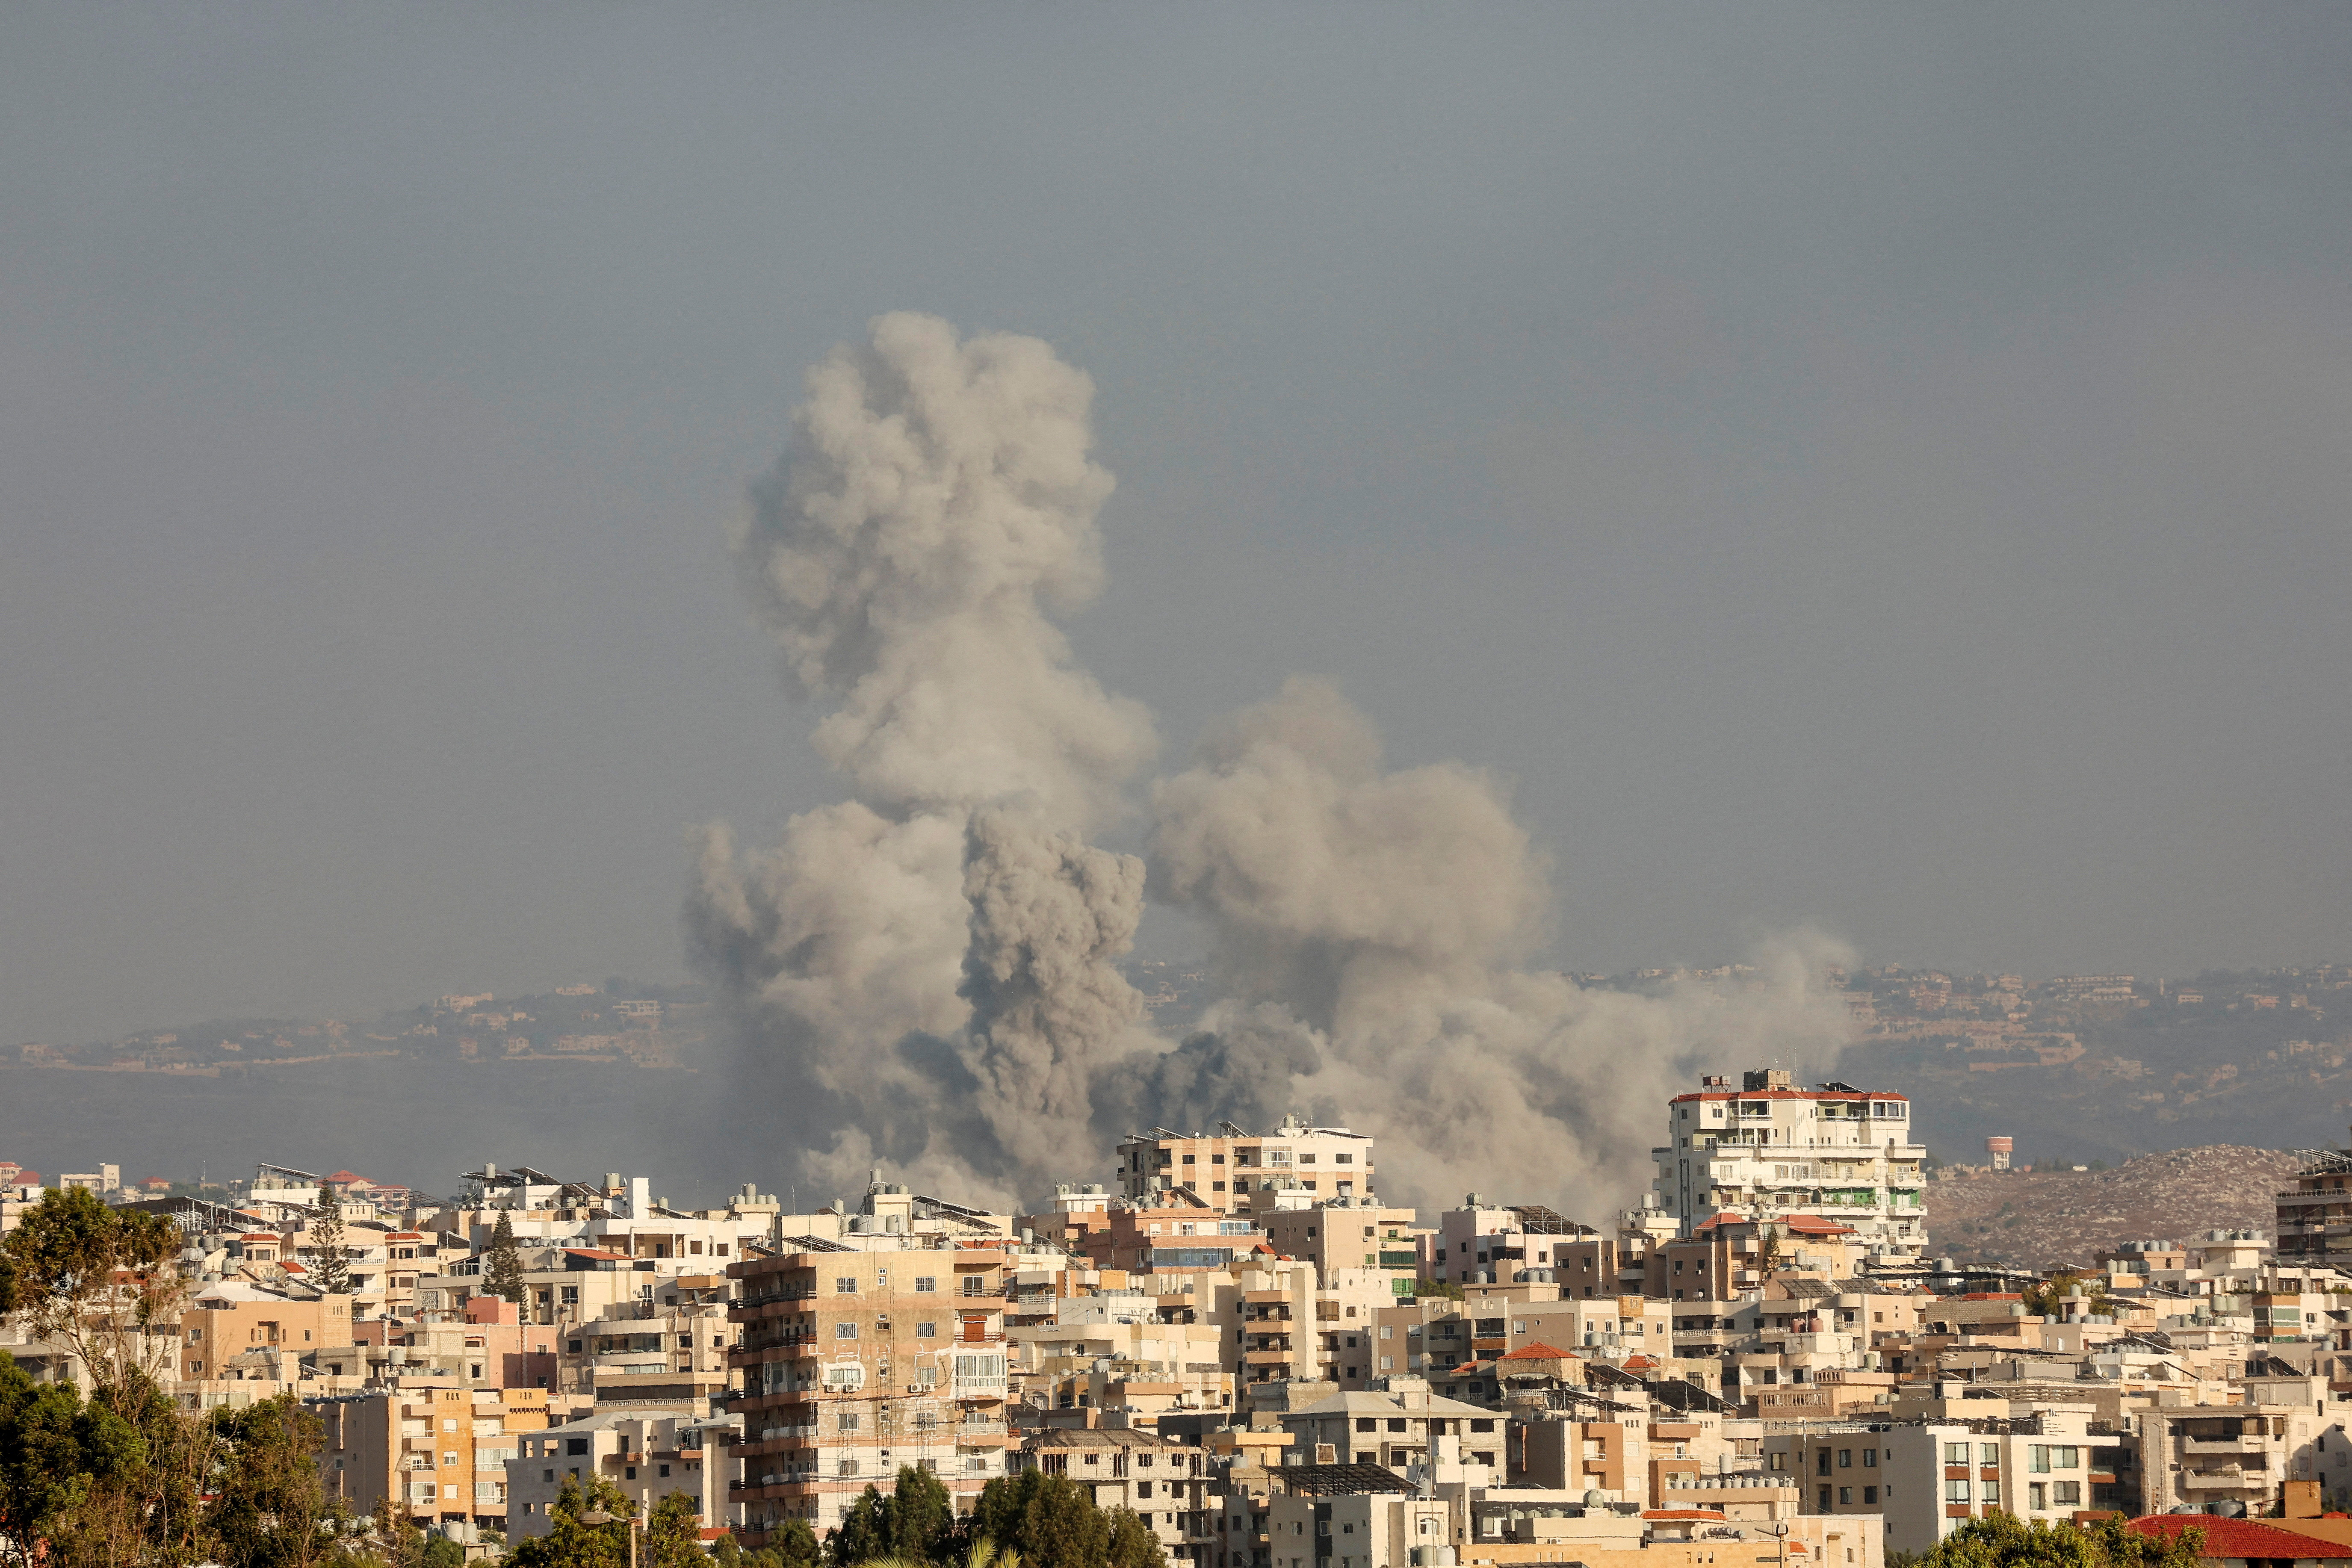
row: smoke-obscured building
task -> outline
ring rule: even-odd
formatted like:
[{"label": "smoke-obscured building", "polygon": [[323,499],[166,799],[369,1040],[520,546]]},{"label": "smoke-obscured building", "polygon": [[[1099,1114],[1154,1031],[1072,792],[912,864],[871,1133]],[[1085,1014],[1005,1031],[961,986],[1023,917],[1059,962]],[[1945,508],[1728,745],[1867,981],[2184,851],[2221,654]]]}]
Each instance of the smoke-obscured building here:
[{"label": "smoke-obscured building", "polygon": [[1127,1137],[1118,1145],[1118,1176],[1122,1194],[1132,1201],[1150,1204],[1168,1201],[1166,1194],[1180,1189],[1197,1196],[1211,1211],[1242,1213],[1310,1208],[1335,1197],[1366,1196],[1373,1191],[1372,1139],[1342,1127],[1311,1127],[1288,1115],[1275,1131],[1251,1134],[1232,1122],[1222,1122],[1215,1135],[1179,1134],[1161,1128]]}]

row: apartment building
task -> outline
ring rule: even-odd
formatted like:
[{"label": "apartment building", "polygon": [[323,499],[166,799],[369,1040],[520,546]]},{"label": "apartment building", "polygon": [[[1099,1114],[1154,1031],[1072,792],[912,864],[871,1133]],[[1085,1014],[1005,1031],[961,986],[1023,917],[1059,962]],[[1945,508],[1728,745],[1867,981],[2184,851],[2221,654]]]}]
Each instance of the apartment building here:
[{"label": "apartment building", "polygon": [[2092,1430],[2088,1417],[2079,1413],[2053,1409],[2021,1417],[1843,1425],[1805,1422],[1764,1433],[1763,1452],[1767,1473],[1798,1480],[1808,1515],[1885,1515],[1887,1549],[1924,1553],[1967,1520],[2005,1511],[2024,1519],[2055,1522],[2096,1505],[2096,1487],[2112,1483],[2122,1436]]},{"label": "apartment building", "polygon": [[552,1507],[567,1484],[585,1489],[591,1478],[600,1476],[635,1503],[641,1520],[667,1494],[683,1492],[693,1503],[705,1529],[730,1526],[734,1518],[730,1484],[732,1417],[708,1418],[676,1411],[630,1409],[596,1412],[526,1435],[504,1467],[511,1542],[544,1535],[552,1529]]},{"label": "apartment building", "polygon": [[1209,1410],[1232,1408],[1236,1377],[1221,1361],[1223,1334],[1214,1323],[1165,1323],[1151,1308],[1152,1298],[1137,1291],[1070,1300],[1057,1321],[1009,1327],[1005,1334],[1016,1394],[1051,1412],[1089,1412],[1089,1425],[1097,1413],[1123,1409],[1130,1421],[1175,1409]]},{"label": "apartment building", "polygon": [[560,1339],[559,1388],[601,1400],[708,1400],[729,1383],[727,1352],[737,1335],[727,1316],[733,1288],[724,1275],[682,1274],[655,1279],[635,1300],[608,1301],[582,1321],[564,1324]]},{"label": "apartment building", "polygon": [[355,1372],[360,1360],[353,1347],[351,1298],[272,1290],[254,1284],[223,1280],[204,1287],[186,1303],[179,1321],[178,1377],[192,1382],[222,1380],[239,1358],[284,1357],[297,1366],[310,1361],[320,1371],[342,1373],[346,1356]]},{"label": "apartment building", "polygon": [[547,1393],[539,1389],[464,1388],[437,1379],[401,1378],[389,1388],[303,1401],[322,1424],[321,1471],[328,1496],[363,1516],[386,1496],[418,1523],[471,1523],[479,1528],[504,1530],[508,1522],[509,1462],[518,1456],[525,1435],[545,1429],[551,1419]]},{"label": "apartment building", "polygon": [[[1559,1265],[1571,1258],[1568,1243],[1596,1240],[1593,1228],[1570,1220],[1543,1205],[1490,1206],[1476,1194],[1470,1194],[1461,1207],[1441,1213],[1429,1254],[1430,1278],[1443,1281],[1508,1284],[1522,1280],[1556,1282]],[[1598,1262],[1609,1255],[1590,1246],[1572,1254],[1579,1264]],[[1573,1269],[1579,1283],[1593,1284],[1600,1276],[1592,1267]]]},{"label": "apartment building", "polygon": [[[2237,1503],[2254,1516],[2271,1512],[2283,1502],[2288,1481],[2320,1479],[2323,1440],[2334,1426],[2321,1412],[2324,1379],[2282,1379],[2246,1383],[2244,1405],[2156,1407],[2138,1415],[2140,1513],[2159,1514],[2187,1504],[2210,1512],[2216,1504]],[[2288,1389],[2304,1395],[2288,1402]],[[2341,1453],[2343,1434],[2333,1433]]]},{"label": "apartment building", "polygon": [[1494,1298],[1460,1301],[1433,1297],[1385,1309],[1377,1316],[1378,1353],[1384,1372],[1437,1376],[1465,1363],[1496,1358],[1534,1343],[1560,1347],[1588,1360],[1616,1361],[1630,1355],[1647,1355],[1662,1364],[1674,1355],[1672,1305],[1635,1295],[1592,1299],[1549,1300]]},{"label": "apartment building", "polygon": [[1255,1221],[1218,1211],[1181,1190],[1161,1196],[1174,1200],[1148,1205],[1124,1202],[1112,1205],[1070,1244],[1100,1268],[1122,1270],[1130,1274],[1223,1268],[1236,1257],[1245,1257],[1256,1251],[1265,1238]]},{"label": "apartment building", "polygon": [[730,1409],[743,1415],[742,1479],[735,1494],[743,1508],[748,1544],[757,1544],[784,1517],[803,1517],[822,1538],[867,1483],[887,1479],[905,1464],[933,1471],[963,1508],[1003,1466],[1008,1380],[1003,1316],[1006,1254],[1001,1247],[907,1247],[893,1251],[808,1250],[737,1262],[727,1270],[739,1293],[729,1312],[741,1337],[727,1356],[743,1380]]},{"label": "apartment building", "polygon": [[[1307,1464],[1349,1464],[1393,1468],[1424,1462],[1443,1451],[1480,1466],[1496,1467],[1502,1464],[1505,1418],[1494,1409],[1441,1397],[1421,1384],[1401,1392],[1351,1391],[1333,1394],[1297,1411],[1280,1413],[1274,1418],[1292,1437],[1291,1450]],[[1440,1439],[1458,1439],[1458,1448],[1447,1449]]]},{"label": "apartment building", "polygon": [[1321,1278],[1328,1279],[1340,1269],[1375,1269],[1388,1275],[1392,1296],[1412,1297],[1420,1265],[1420,1237],[1414,1210],[1385,1207],[1366,1198],[1330,1201],[1316,1208],[1271,1212],[1257,1215],[1255,1221],[1276,1255],[1313,1263]]},{"label": "apartment building", "polygon": [[[1452,1561],[1460,1529],[1460,1499],[1422,1496],[1394,1473],[1380,1468],[1351,1465],[1287,1467],[1278,1474],[1279,1489],[1268,1498],[1262,1516],[1263,1534],[1254,1562],[1267,1568],[1399,1568]],[[1235,1568],[1254,1560],[1236,1551],[1231,1554]],[[1237,1523],[1250,1517],[1237,1512],[1232,1516]]]},{"label": "apartment building", "polygon": [[1025,1438],[1009,1458],[1011,1468],[1065,1477],[1087,1489],[1098,1509],[1129,1509],[1149,1528],[1172,1563],[1204,1563],[1213,1540],[1210,1510],[1216,1502],[1203,1449],[1171,1442],[1147,1429],[1129,1428],[1052,1429]]},{"label": "apartment building", "polygon": [[522,1323],[519,1306],[492,1296],[471,1296],[455,1310],[425,1305],[414,1319],[374,1321],[354,1324],[360,1364],[348,1369],[339,1364],[340,1357],[328,1358],[321,1370],[337,1373],[348,1370],[376,1379],[438,1375],[467,1384],[550,1390],[557,1386],[558,1353],[554,1330]]},{"label": "apartment building", "polygon": [[1213,1285],[1212,1320],[1223,1331],[1226,1363],[1239,1366],[1244,1389],[1286,1383],[1328,1382],[1358,1388],[1378,1373],[1376,1332],[1379,1315],[1395,1302],[1387,1274],[1377,1269],[1337,1268],[1325,1279],[1308,1262],[1267,1259],[1244,1265]]},{"label": "apartment building", "polygon": [[1737,1091],[1726,1078],[1705,1078],[1699,1090],[1673,1097],[1668,1107],[1668,1142],[1654,1150],[1659,1205],[1675,1217],[1685,1237],[1722,1214],[1754,1222],[1807,1215],[1851,1227],[1868,1247],[1890,1256],[1916,1256],[1925,1243],[1923,1147],[1911,1140],[1908,1100],[1899,1094],[1861,1091],[1841,1082],[1799,1089],[1784,1069],[1748,1071]]},{"label": "apartment building", "polygon": [[1252,1134],[1227,1121],[1215,1135],[1179,1134],[1161,1129],[1123,1139],[1118,1146],[1118,1178],[1121,1193],[1134,1203],[1157,1205],[1171,1190],[1187,1190],[1217,1213],[1254,1214],[1309,1207],[1333,1197],[1369,1196],[1373,1191],[1372,1139],[1345,1128],[1308,1126],[1287,1115],[1278,1128],[1262,1134]]},{"label": "apartment building", "polygon": [[2352,1150],[2319,1152],[2307,1162],[2292,1189],[2276,1194],[2276,1255],[2281,1263],[2331,1262],[2339,1267],[2352,1267]]}]

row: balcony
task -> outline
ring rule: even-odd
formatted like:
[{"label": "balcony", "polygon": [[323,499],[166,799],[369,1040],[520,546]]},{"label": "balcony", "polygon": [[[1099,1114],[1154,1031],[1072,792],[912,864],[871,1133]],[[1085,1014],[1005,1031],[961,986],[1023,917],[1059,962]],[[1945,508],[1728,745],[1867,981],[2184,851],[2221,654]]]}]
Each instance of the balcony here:
[{"label": "balcony", "polygon": [[2250,1470],[2233,1466],[2200,1470],[2184,1469],[2177,1479],[2183,1492],[2200,1490],[2264,1489],[2268,1484],[2266,1473],[2259,1468]]}]

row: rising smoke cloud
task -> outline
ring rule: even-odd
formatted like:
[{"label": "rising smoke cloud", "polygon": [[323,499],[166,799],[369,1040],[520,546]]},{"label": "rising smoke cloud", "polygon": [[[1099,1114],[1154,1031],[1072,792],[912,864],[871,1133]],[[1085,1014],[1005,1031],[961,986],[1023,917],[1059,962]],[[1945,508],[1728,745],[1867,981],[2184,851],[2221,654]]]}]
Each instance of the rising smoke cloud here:
[{"label": "rising smoke cloud", "polygon": [[[1656,997],[1593,990],[1526,963],[1544,942],[1549,872],[1494,777],[1454,763],[1386,772],[1374,727],[1328,683],[1304,679],[1213,727],[1186,769],[1150,789],[1150,866],[1092,844],[1156,749],[1150,716],[1079,669],[1055,621],[1100,590],[1098,513],[1113,481],[1088,456],[1091,382],[1034,339],[957,334],[935,318],[894,313],[813,369],[787,454],[753,491],[735,555],[798,695],[833,704],[814,737],[853,797],[793,816],[775,847],[746,858],[722,826],[703,833],[687,915],[690,951],[725,1000],[751,1093],[779,1109],[778,1139],[801,1150],[796,1176],[845,1189],[874,1162],[927,1187],[1013,1204],[1102,1168],[1110,1140],[1128,1128],[1269,1122],[1289,1107],[1344,1117],[1378,1138],[1383,1194],[1408,1202],[1447,1201],[1472,1186],[1583,1207],[1638,1192],[1661,1097],[1699,1061],[1807,1058],[1834,1047],[1843,1014],[1813,978],[1831,953],[1801,942],[1775,950],[1771,984],[1721,995],[1696,987]],[[1117,962],[1130,947],[1148,892],[1204,924],[1225,994],[1178,1044],[1151,1035]]]}]

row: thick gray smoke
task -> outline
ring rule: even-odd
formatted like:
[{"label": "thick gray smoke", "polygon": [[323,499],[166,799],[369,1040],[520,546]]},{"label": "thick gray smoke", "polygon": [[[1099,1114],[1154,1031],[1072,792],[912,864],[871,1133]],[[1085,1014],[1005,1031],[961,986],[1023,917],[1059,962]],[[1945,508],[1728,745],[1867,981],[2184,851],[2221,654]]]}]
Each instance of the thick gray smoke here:
[{"label": "thick gray smoke", "polygon": [[812,1179],[848,1184],[878,1159],[923,1182],[1010,1199],[1047,1153],[1086,1135],[1086,1074],[1132,1025],[1137,1002],[1113,966],[1141,914],[1142,869],[1084,843],[1156,745],[1148,715],[1078,670],[1049,614],[1082,605],[1102,581],[1096,514],[1113,481],[1088,456],[1091,382],[1035,340],[1002,334],[961,341],[944,321],[897,313],[876,321],[868,344],[837,350],[810,373],[792,445],[773,475],[757,486],[734,546],[747,583],[800,693],[836,704],[814,733],[820,751],[847,776],[856,798],[795,816],[774,849],[743,860],[722,828],[706,833],[687,916],[691,948],[726,995],[782,1142],[800,1142]]},{"label": "thick gray smoke", "polygon": [[1580,987],[1561,974],[1516,967],[1540,941],[1549,899],[1545,869],[1491,777],[1451,763],[1384,773],[1373,728],[1326,682],[1293,678],[1277,697],[1223,721],[1201,743],[1194,766],[1154,789],[1152,868],[1159,895],[1202,918],[1215,936],[1217,971],[1265,1031],[1269,1010],[1287,1010],[1296,1030],[1276,1048],[1295,1058],[1298,1038],[1312,1041],[1317,1064],[1296,1082],[1296,1094],[1346,1107],[1358,1127],[1376,1133],[1382,1189],[1394,1195],[1452,1200],[1474,1187],[1590,1206],[1594,1197],[1630,1197],[1644,1185],[1664,1098],[1699,1060],[1790,1061],[1821,1056],[1843,1037],[1843,1010],[1814,978],[1830,953],[1776,949],[1767,986],[1724,994],[1690,987],[1663,999]]},{"label": "thick gray smoke", "polygon": [[1034,1197],[1052,1180],[1097,1178],[1113,1137],[1129,1128],[1267,1124],[1289,1108],[1339,1114],[1378,1137],[1381,1192],[1401,1202],[1449,1202],[1472,1186],[1586,1210],[1639,1191],[1664,1094],[1696,1065],[1800,1059],[1834,1049],[1843,1013],[1812,979],[1826,953],[1790,945],[1773,956],[1772,984],[1722,995],[1693,988],[1663,999],[1592,990],[1526,964],[1544,940],[1548,870],[1490,776],[1453,764],[1386,772],[1373,728],[1328,685],[1305,679],[1212,729],[1190,768],[1151,788],[1150,889],[1206,925],[1227,994],[1175,1046],[1142,1028],[1140,1001],[1118,971],[1144,908],[1144,864],[1090,844],[1155,748],[1150,717],[1076,668],[1052,616],[1081,605],[1101,584],[1097,514],[1112,481],[1088,457],[1090,383],[1038,341],[1004,335],[960,340],[943,321],[901,313],[814,368],[786,458],[753,492],[737,557],[799,693],[834,705],[814,735],[854,797],[794,816],[775,847],[745,858],[722,827],[705,833],[687,919],[696,959],[720,988],[746,1053],[746,1103],[765,1107],[802,1179],[846,1187],[873,1162],[932,1190],[1006,1203]]}]

